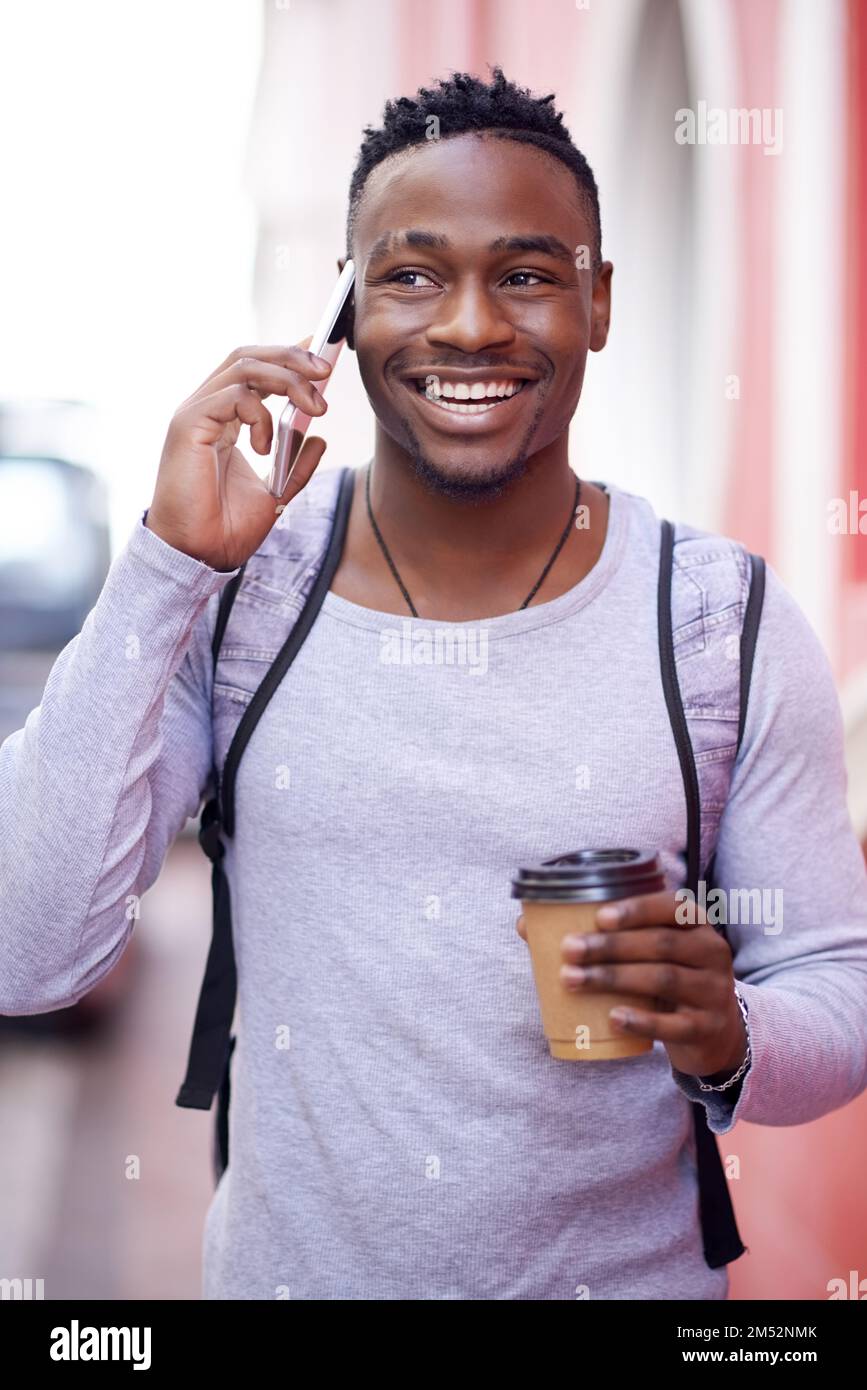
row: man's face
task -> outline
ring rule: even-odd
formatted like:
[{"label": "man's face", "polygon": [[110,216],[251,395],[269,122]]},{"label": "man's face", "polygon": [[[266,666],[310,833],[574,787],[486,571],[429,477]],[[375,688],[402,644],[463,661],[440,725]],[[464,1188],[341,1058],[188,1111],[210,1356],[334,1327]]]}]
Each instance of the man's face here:
[{"label": "man's face", "polygon": [[[465,135],[429,143],[388,159],[374,169],[363,192],[354,237],[356,271],[354,341],[362,380],[380,426],[433,488],[454,496],[475,497],[493,494],[525,471],[528,459],[565,434],[580,397],[587,352],[604,346],[609,323],[611,264],[605,263],[593,281],[591,232],[572,173],[556,159],[533,147],[508,140]],[[540,246],[528,246],[526,238],[545,239]]]}]

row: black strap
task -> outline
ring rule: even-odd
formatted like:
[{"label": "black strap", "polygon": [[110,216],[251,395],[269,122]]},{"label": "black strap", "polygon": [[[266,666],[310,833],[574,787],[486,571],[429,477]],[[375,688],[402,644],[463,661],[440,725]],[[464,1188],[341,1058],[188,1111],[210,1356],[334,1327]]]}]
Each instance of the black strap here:
[{"label": "black strap", "polygon": [[673,642],[671,600],[674,530],[670,522],[662,520],[658,594],[658,628],[660,661],[664,695],[675,740],[686,794],[688,836],[686,852],[687,883],[696,894],[700,873],[700,840],[701,818],[699,785],[695,762],[677,676]]},{"label": "black strap", "polygon": [[756,643],[765,590],[765,563],[763,558],[757,555],[751,554],[751,582],[742,631],[740,651],[740,715],[738,732],[737,749],[740,749],[745,727],[750,686]]},{"label": "black strap", "polygon": [[[765,591],[765,560],[760,556],[751,553],[751,581],[740,645],[740,710],[736,757],[741,745],[745,727],[755,648]],[[707,868],[706,877],[709,886],[715,882],[716,851],[713,852]],[[725,935],[725,928],[721,925],[721,932]]]},{"label": "black strap", "polygon": [[[328,591],[342,551],[354,487],[355,469],[345,468],[342,473],[327,549],[318,575],[296,623],[242,717],[227,754],[221,799],[218,772],[212,773],[215,792],[202,811],[199,834],[200,845],[212,861],[213,920],[211,944],[198,1003],[186,1074],[175,1103],[184,1108],[210,1109],[215,1093],[221,1091],[216,1124],[223,1168],[227,1159],[228,1067],[234,1043],[231,1031],[236,999],[236,973],[232,934],[229,884],[221,863],[225,852],[220,833],[232,834],[234,817],[234,780],[240,757],[264,708],[301,646]],[[222,592],[212,647],[215,666],[229,613],[242,579],[243,567]],[[220,814],[220,802],[228,807],[230,820]]]},{"label": "black strap", "polygon": [[214,671],[215,670],[226,626],[235,597],[241,585],[246,567],[245,561],[237,573],[223,589],[220,598],[214,634],[211,646]]},{"label": "black strap", "polygon": [[212,937],[196,1013],[186,1075],[175,1101],[177,1106],[208,1110],[228,1064],[230,1053],[230,1033],[236,997],[236,973],[232,939],[229,883],[220,862],[225,852],[220,840],[216,798],[212,798],[203,809],[199,834],[200,845],[212,860],[211,880],[213,904]]},{"label": "black strap", "polygon": [[235,810],[234,795],[237,772],[241,757],[261,715],[308,635],[330,586],[341,557],[353,494],[356,469],[345,468],[341,478],[330,538],[319,572],[305,604],[287,639],[254,695],[243,715],[226,756],[223,772],[221,802],[223,827],[227,835],[233,835]]},{"label": "black strap", "polygon": [[[701,831],[700,796],[697,771],[679,686],[673,644],[671,601],[674,529],[670,521],[662,520],[658,596],[658,618],[660,661],[664,694],[676,743],[685,789],[687,809],[686,881],[693,892],[697,893],[700,873]],[[740,706],[736,755],[740,748],[745,727],[751,678],[765,588],[765,560],[760,556],[750,553],[751,579],[740,642]],[[707,872],[709,878],[716,854],[710,860]]]},{"label": "black strap", "polygon": [[[673,643],[671,608],[671,587],[674,541],[674,528],[670,522],[662,520],[658,596],[658,617],[660,660],[663,687],[682,772],[687,804],[687,882],[693,893],[698,894],[701,844],[700,794],[696,766],[679,687]],[[700,1102],[692,1102],[696,1143],[699,1202],[705,1260],[711,1269],[730,1263],[746,1251],[737,1224],[715,1134],[709,1128],[705,1106]],[[750,554],[751,582],[740,642],[740,706],[738,749],[742,740],[756,642],[764,592],[765,565],[762,557]],[[712,882],[716,856],[714,852],[707,869]]]}]

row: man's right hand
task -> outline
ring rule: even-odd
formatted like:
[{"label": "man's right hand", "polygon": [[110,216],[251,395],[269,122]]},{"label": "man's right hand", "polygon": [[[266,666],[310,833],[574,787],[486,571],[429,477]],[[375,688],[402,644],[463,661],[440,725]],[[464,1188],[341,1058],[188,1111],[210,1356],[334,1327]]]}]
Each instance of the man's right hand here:
[{"label": "man's right hand", "polygon": [[325,451],[326,442],[317,436],[306,437],[281,499],[275,498],[236,446],[242,423],[250,426],[252,447],[261,455],[270,455],[274,423],[263,399],[272,394],[284,396],[307,415],[323,415],[328,405],[311,381],[329,376],[331,365],[306,350],[310,337],[295,346],[238,347],[175,412],[168,430],[160,462],[154,495],[144,524],[167,543],[217,570],[228,572],[240,566],[259,548],[285,505],[306,485]]}]

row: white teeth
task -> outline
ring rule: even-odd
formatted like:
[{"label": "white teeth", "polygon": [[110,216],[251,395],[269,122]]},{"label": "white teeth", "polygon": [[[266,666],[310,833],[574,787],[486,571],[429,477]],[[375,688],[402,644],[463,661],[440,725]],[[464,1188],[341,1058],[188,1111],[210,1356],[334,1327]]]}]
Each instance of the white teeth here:
[{"label": "white teeth", "polygon": [[419,393],[424,394],[429,401],[454,412],[469,414],[488,411],[500,400],[510,398],[521,390],[525,384],[524,379],[505,382],[475,382],[471,385],[464,383],[441,382],[434,374],[424,379],[424,390]]},{"label": "white teeth", "polygon": [[429,398],[439,407],[456,413],[471,414],[483,413],[495,408],[495,402],[475,403],[454,402],[443,399]]}]

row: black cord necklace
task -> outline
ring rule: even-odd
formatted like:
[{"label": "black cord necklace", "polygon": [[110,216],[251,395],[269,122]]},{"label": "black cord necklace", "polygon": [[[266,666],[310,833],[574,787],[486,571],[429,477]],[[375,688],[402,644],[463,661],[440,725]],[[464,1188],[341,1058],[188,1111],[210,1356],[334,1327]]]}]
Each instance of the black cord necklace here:
[{"label": "black cord necklace", "polygon": [[[420,617],[402,580],[373,515],[370,498],[370,484],[371,466],[368,464],[365,490],[367,510],[372,530],[395,580],[400,589],[413,617]],[[551,570],[571,531],[575,515],[580,504],[581,486],[581,479],[576,476],[576,490],[575,499],[565,528],[551,556],[538,579],[519,609],[526,608]]]}]

